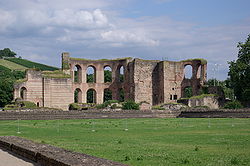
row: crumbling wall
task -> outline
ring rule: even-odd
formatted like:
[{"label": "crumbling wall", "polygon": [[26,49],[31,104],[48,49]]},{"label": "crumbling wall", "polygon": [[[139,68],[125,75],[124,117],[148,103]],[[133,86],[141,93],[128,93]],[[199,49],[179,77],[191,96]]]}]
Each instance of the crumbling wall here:
[{"label": "crumbling wall", "polygon": [[[37,71],[32,69],[26,72],[26,79],[23,80],[23,82],[16,83],[14,86],[14,99],[18,98],[22,98],[23,101],[24,100],[25,100],[33,102],[39,106],[43,106],[43,87],[42,89],[43,80],[42,76],[41,71]],[[21,95],[21,89],[24,88],[26,89],[26,93],[24,98],[23,99]]]},{"label": "crumbling wall", "polygon": [[153,102],[153,82],[152,78],[154,71],[155,67],[156,69],[157,63],[160,61],[150,61],[138,59],[135,59],[134,61],[135,67],[134,71],[134,75],[135,91],[134,90],[135,98],[135,102],[140,102],[145,101],[151,104],[152,106]]},{"label": "crumbling wall", "polygon": [[207,97],[199,98],[189,99],[188,104],[189,107],[205,106],[209,107],[211,109],[217,109],[219,108],[219,104],[218,97],[216,96],[205,96]]},{"label": "crumbling wall", "polygon": [[[39,106],[67,109],[69,104],[74,102],[74,93],[75,91],[79,92],[78,99],[78,103],[87,103],[87,90],[93,90],[95,94],[94,97],[94,103],[99,104],[104,102],[104,92],[106,88],[111,91],[113,100],[120,100],[120,92],[122,89],[125,93],[125,100],[132,100],[139,103],[145,101],[151,105],[155,105],[164,103],[175,102],[179,99],[184,96],[184,89],[188,86],[192,87],[194,96],[195,95],[199,94],[200,90],[206,79],[206,62],[203,60],[196,59],[177,62],[170,61],[146,60],[127,58],[109,60],[105,59],[97,60],[92,60],[75,58],[71,58],[68,53],[62,53],[62,72],[70,77],[47,77],[42,75],[40,71],[28,71],[27,80],[19,84],[15,85],[15,98],[20,97],[20,88],[25,87],[27,90],[27,96],[26,100],[32,101],[39,104]],[[104,82],[104,67],[109,66],[112,70],[112,82]],[[94,68],[95,74],[95,82],[91,83],[87,81],[87,70],[90,66]],[[187,65],[192,65],[192,77],[189,79],[185,77],[184,70]],[[122,66],[124,69],[124,81],[120,81],[119,71]],[[74,71],[76,67],[78,71]]]}]

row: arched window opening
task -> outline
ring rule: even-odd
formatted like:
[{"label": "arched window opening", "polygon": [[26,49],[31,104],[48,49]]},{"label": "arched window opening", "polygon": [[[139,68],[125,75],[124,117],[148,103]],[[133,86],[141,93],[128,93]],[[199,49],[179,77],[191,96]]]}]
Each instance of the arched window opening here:
[{"label": "arched window opening", "polygon": [[125,98],[124,95],[124,89],[120,88],[122,89],[119,89],[119,101],[122,102],[123,102]]},{"label": "arched window opening", "polygon": [[87,77],[86,75],[87,79],[87,83],[95,83],[96,81],[96,71],[95,67],[91,66],[90,65],[87,69],[87,75],[86,73]]},{"label": "arched window opening", "polygon": [[119,71],[119,82],[124,82],[124,67],[122,66],[120,66]]},{"label": "arched window opening", "polygon": [[96,103],[96,91],[93,89],[89,89],[87,92],[87,103]]},{"label": "arched window opening", "polygon": [[20,96],[22,100],[27,100],[27,89],[24,87],[23,86],[20,90]]},{"label": "arched window opening", "polygon": [[201,64],[200,66],[199,64],[198,68],[196,77],[198,78],[196,79],[200,79],[202,76]]},{"label": "arched window opening", "polygon": [[190,65],[186,65],[184,69],[184,74],[185,72],[184,78],[189,79],[193,78],[192,77],[192,66]]},{"label": "arched window opening", "polygon": [[82,92],[78,87],[74,92],[74,103],[82,103]]},{"label": "arched window opening", "polygon": [[193,96],[193,91],[191,86],[186,87],[184,88],[183,97],[185,98],[189,98]]},{"label": "arched window opening", "polygon": [[105,102],[106,101],[112,100],[112,91],[109,89],[104,89],[104,97],[103,101]]},{"label": "arched window opening", "polygon": [[74,68],[74,82],[76,83],[80,83],[81,82],[81,78],[82,70],[80,66],[78,65],[77,64]]},{"label": "arched window opening", "polygon": [[110,66],[105,66],[104,69],[104,80],[105,84],[107,82],[112,82],[112,70]]}]

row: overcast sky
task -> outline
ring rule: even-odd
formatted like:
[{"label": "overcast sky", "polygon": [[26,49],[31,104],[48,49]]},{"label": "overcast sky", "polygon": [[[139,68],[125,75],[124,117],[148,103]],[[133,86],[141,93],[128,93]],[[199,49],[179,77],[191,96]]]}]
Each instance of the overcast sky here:
[{"label": "overcast sky", "polygon": [[213,69],[216,64],[220,64],[216,77],[221,80],[226,79],[228,70],[227,62],[236,59],[238,50],[236,46],[239,41],[244,42],[250,32],[250,0],[0,0],[0,49],[6,48],[10,48],[20,56],[26,59],[59,67],[61,63],[60,57],[61,53],[65,51],[70,52],[72,57],[95,59],[110,58],[131,57],[147,59],[168,60],[180,60],[194,58],[203,58],[208,60],[208,78],[214,77]]}]

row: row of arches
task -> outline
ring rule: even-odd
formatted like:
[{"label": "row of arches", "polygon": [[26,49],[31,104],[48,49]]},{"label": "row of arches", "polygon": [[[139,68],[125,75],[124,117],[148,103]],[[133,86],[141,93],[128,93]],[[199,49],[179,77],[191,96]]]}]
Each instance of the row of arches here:
[{"label": "row of arches", "polygon": [[[86,74],[86,83],[96,83],[96,77],[97,73],[96,72],[96,68],[93,66],[91,65],[87,67]],[[104,83],[111,82],[113,81],[112,74],[112,68],[110,66],[106,65],[103,69]],[[80,65],[75,65],[74,68],[74,82],[77,83],[82,83],[82,69]],[[118,66],[117,70],[118,72],[118,77],[117,79],[119,82],[123,82],[124,80],[124,67],[122,66]]]},{"label": "row of arches", "polygon": [[[97,94],[95,89],[88,89],[88,91],[86,93],[86,102],[89,103],[96,103],[97,99]],[[83,99],[82,98],[83,95],[81,90],[82,89],[79,88],[75,89],[74,94],[74,103],[82,103]],[[110,100],[114,99],[113,98],[113,93],[110,89],[106,88],[105,90],[104,88],[103,102]],[[118,90],[118,101],[119,101],[123,102],[124,100],[124,88],[123,90],[122,88]]]}]

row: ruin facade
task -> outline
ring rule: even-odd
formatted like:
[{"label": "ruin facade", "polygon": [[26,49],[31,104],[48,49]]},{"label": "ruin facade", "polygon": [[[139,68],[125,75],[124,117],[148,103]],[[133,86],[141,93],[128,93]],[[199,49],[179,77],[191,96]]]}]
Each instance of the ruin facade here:
[{"label": "ruin facade", "polygon": [[[126,58],[110,60],[105,59],[97,60],[82,59],[69,57],[69,53],[62,53],[62,69],[57,71],[40,71],[31,69],[26,72],[26,78],[20,81],[14,85],[14,98],[18,98],[36,103],[39,107],[47,107],[58,108],[66,110],[68,109],[69,104],[76,102],[81,103],[87,103],[88,99],[88,93],[90,90],[92,94],[92,98],[91,102],[99,104],[103,103],[105,95],[107,91],[111,94],[113,100],[121,100],[121,94],[124,93],[124,100],[132,100],[138,103],[145,102],[151,105],[156,105],[164,103],[175,102],[179,99],[185,97],[185,89],[191,86],[193,95],[198,95],[206,79],[207,62],[202,59],[194,59],[175,62],[176,61],[145,60],[136,58]],[[108,66],[112,73],[112,82],[106,82],[104,76],[104,69]],[[188,66],[192,68],[192,75],[190,79],[185,76],[185,68]],[[93,79],[89,82],[86,75],[91,67]]]}]

